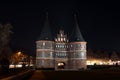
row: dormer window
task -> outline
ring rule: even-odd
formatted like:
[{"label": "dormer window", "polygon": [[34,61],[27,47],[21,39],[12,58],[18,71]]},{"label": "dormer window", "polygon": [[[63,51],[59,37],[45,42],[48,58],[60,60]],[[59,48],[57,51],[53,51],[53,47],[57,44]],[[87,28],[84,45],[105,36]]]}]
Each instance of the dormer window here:
[{"label": "dormer window", "polygon": [[63,38],[61,38],[61,41],[63,41]]},{"label": "dormer window", "polygon": [[60,41],[60,38],[58,38],[58,41]]}]

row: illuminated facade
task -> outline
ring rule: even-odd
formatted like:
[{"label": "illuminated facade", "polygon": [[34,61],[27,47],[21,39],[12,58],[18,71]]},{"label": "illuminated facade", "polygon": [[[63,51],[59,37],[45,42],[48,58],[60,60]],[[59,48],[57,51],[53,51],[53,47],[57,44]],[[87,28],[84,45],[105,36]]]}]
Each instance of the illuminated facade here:
[{"label": "illuminated facade", "polygon": [[[59,33],[56,38],[52,38],[51,32],[50,29],[48,22],[48,15],[47,18],[45,22],[44,27],[41,33],[40,39],[36,41],[36,68],[54,68],[56,70],[69,70],[69,69],[73,70],[86,69],[86,43],[83,38],[79,29],[79,27],[77,21],[75,21],[75,24],[72,38],[68,38],[68,37],[64,32],[63,30],[60,30]],[[76,18],[75,20],[77,20]]]}]

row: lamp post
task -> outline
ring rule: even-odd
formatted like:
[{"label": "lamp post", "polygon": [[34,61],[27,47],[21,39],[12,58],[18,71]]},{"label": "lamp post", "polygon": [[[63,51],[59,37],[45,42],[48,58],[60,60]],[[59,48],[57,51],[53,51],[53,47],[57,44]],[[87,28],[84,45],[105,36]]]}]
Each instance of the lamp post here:
[{"label": "lamp post", "polygon": [[20,50],[17,54],[19,57],[21,54]]},{"label": "lamp post", "polygon": [[20,59],[22,56],[23,55],[21,51],[20,51],[16,53],[12,56],[12,60],[14,61],[12,61],[14,64],[14,68],[18,67],[15,65],[18,65],[20,61]]},{"label": "lamp post", "polygon": [[17,52],[14,56],[15,56],[15,69],[17,64],[18,66],[20,59],[21,51]]}]

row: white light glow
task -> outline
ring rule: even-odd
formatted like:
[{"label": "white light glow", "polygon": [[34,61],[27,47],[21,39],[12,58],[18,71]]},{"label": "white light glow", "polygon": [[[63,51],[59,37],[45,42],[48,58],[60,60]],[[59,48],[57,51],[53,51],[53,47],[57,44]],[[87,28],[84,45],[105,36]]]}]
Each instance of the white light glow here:
[{"label": "white light glow", "polygon": [[17,68],[21,68],[23,66],[21,65],[10,65],[9,68],[15,68],[16,67]]},{"label": "white light glow", "polygon": [[119,66],[120,65],[120,61],[115,61],[107,60],[109,61],[99,60],[87,60],[86,63],[88,65],[96,65],[94,64],[99,65],[115,65],[117,62]]},{"label": "white light glow", "polygon": [[58,66],[63,66],[65,64],[63,63],[58,63]]}]

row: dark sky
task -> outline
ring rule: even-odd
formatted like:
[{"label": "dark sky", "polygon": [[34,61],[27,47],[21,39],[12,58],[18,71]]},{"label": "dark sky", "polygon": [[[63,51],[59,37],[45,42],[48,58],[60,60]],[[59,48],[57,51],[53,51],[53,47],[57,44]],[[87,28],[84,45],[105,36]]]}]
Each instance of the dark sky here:
[{"label": "dark sky", "polygon": [[62,1],[60,0],[59,2],[58,0],[54,1],[48,0],[50,1],[28,2],[23,1],[21,2],[10,1],[8,2],[0,2],[0,22],[2,23],[6,23],[8,22],[12,24],[13,25],[13,29],[12,29],[14,33],[11,36],[11,44],[13,48],[20,49],[24,51],[26,51],[30,54],[35,54],[35,42],[38,37],[39,37],[41,30],[42,26],[43,28],[43,23],[45,19],[45,13],[48,12],[50,25],[51,25],[51,29],[52,29],[55,34],[59,29],[62,26],[65,31],[67,32],[71,32],[73,28],[73,22],[74,20],[73,15],[76,13],[78,17],[78,22],[83,36],[88,43],[88,48],[97,49],[101,49],[115,51],[120,51],[120,9],[119,2],[105,1],[100,1],[102,2],[96,1],[98,2],[94,1],[90,2],[91,1],[71,1],[69,0],[68,2]]}]

